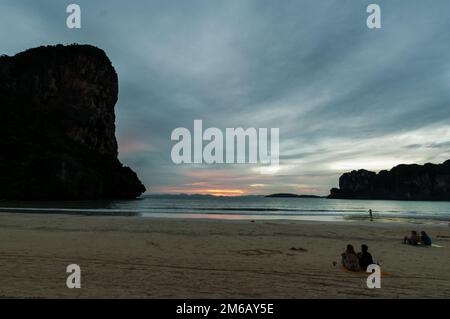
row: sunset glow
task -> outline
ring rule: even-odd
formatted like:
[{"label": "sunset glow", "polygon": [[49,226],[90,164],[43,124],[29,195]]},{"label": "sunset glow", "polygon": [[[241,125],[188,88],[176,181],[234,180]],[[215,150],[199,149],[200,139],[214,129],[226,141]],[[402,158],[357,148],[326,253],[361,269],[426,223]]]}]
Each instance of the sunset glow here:
[{"label": "sunset glow", "polygon": [[244,191],[239,189],[210,189],[205,191],[207,192],[205,193],[215,196],[239,196],[244,195]]},{"label": "sunset glow", "polygon": [[195,194],[202,195],[223,196],[227,197],[247,195],[249,193],[242,189],[238,189],[214,188],[210,189],[200,188],[192,188],[186,187],[188,188],[178,187],[169,187],[167,188],[154,188],[154,192],[160,193],[177,194],[187,194],[191,195]]}]

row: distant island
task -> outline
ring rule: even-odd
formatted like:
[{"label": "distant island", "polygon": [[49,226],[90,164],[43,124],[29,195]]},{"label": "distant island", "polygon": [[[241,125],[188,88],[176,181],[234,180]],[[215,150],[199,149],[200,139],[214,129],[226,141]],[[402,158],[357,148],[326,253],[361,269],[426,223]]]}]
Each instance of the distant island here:
[{"label": "distant island", "polygon": [[264,196],[267,198],[323,198],[322,196],[312,195],[300,195],[289,193],[275,193],[277,194],[272,194]]},{"label": "distant island", "polygon": [[450,201],[450,159],[441,164],[434,164],[428,163],[423,165],[413,164],[410,165],[402,164],[395,167],[390,170],[383,170],[378,173],[373,172],[363,169],[346,173],[339,178],[339,188],[335,188],[331,189],[328,198],[345,199],[370,199],[393,200],[419,200],[442,201]]}]

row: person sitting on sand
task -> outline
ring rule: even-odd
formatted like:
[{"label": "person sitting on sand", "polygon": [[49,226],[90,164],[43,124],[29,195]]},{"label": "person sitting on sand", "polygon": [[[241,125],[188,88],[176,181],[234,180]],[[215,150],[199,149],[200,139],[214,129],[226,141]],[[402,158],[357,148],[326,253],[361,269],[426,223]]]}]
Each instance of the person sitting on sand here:
[{"label": "person sitting on sand", "polygon": [[366,271],[368,266],[372,264],[374,264],[372,256],[368,251],[368,246],[364,244],[362,245],[361,246],[361,252],[357,255],[359,260],[359,264],[362,270]]},{"label": "person sitting on sand", "polygon": [[404,239],[404,244],[414,245],[418,245],[419,241],[420,243],[420,238],[417,233],[416,231],[411,231],[411,236],[409,237],[405,236]]},{"label": "person sitting on sand", "polygon": [[342,257],[342,265],[347,269],[351,271],[360,271],[361,269],[360,267],[358,258],[353,246],[349,244],[347,247],[346,251],[341,255]]},{"label": "person sitting on sand", "polygon": [[431,246],[432,245],[432,241],[431,239],[425,231],[421,231],[420,241],[423,245],[427,246]]}]

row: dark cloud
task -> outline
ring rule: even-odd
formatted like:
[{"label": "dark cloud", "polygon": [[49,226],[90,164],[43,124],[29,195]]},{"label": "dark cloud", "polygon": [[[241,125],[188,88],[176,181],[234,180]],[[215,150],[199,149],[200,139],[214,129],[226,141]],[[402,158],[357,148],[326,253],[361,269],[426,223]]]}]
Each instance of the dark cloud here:
[{"label": "dark cloud", "polygon": [[[345,170],[358,168],[383,169],[400,162],[439,162],[449,157],[450,83],[450,27],[449,13],[450,3],[446,0],[426,1],[376,1],[382,8],[382,30],[366,29],[366,7],[371,1],[338,0],[316,1],[233,0],[229,1],[166,1],[160,0],[127,2],[77,0],[83,10],[82,30],[68,30],[65,26],[65,3],[55,0],[3,0],[0,6],[0,39],[3,53],[14,54],[27,48],[44,44],[67,43],[89,43],[100,47],[107,52],[118,72],[120,81],[120,94],[117,109],[117,132],[122,160],[135,169],[150,188],[168,189],[190,184],[240,187],[252,192],[295,191],[312,191],[325,194],[330,187],[336,185],[339,174]],[[281,170],[270,177],[257,173],[257,166],[211,166],[198,168],[211,174],[190,174],[192,166],[175,166],[170,159],[170,132],[178,126],[192,128],[194,119],[203,119],[205,127],[279,127],[281,135]],[[215,170],[225,170],[230,178],[225,180],[213,175]]]}]

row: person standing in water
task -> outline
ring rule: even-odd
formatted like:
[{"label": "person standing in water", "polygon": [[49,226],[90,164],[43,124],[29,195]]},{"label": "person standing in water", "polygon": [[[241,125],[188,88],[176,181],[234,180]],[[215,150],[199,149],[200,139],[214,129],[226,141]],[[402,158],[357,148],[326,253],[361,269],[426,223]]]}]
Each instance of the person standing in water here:
[{"label": "person standing in water", "polygon": [[370,222],[371,221],[373,221],[373,218],[372,209],[369,209]]}]

